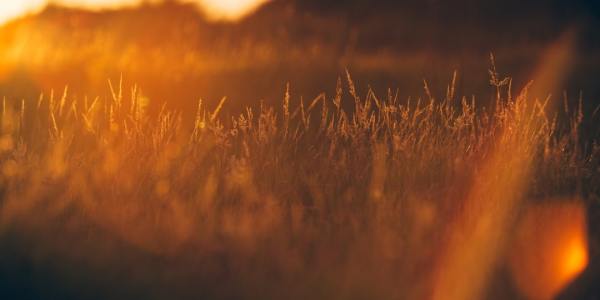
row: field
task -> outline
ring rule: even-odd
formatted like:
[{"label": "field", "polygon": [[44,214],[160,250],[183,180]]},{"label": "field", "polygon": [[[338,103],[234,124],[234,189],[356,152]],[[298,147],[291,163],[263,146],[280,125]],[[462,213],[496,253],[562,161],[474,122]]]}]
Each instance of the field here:
[{"label": "field", "polygon": [[[590,48],[578,49],[585,32],[574,27],[556,31],[556,35],[514,45],[498,37],[500,56],[481,50],[490,40],[460,38],[474,49],[451,49],[452,39],[436,41],[430,54],[403,33],[396,31],[388,49],[376,49],[380,25],[369,19],[355,26],[361,30],[343,30],[358,21],[338,21],[339,16],[289,12],[292,1],[274,1],[257,13],[235,23],[204,21],[186,5],[171,3],[100,12],[52,7],[0,27],[0,92],[0,190],[0,299],[581,299],[600,297],[600,116],[597,54]],[[403,22],[421,25],[425,34],[436,30],[412,15]],[[573,80],[592,90],[574,93]],[[506,69],[519,71],[513,78],[505,74]],[[414,42],[415,49],[403,49],[406,42]],[[449,32],[466,30],[458,25]]]},{"label": "field", "polygon": [[[600,154],[596,131],[583,134],[584,125],[598,123],[598,111],[585,116],[579,107],[565,107],[550,115],[548,103],[531,100],[525,91],[511,96],[507,81],[499,82],[494,107],[478,107],[476,100],[455,95],[452,82],[445,96],[401,102],[392,91],[387,95],[358,95],[349,73],[332,96],[320,95],[313,100],[298,102],[286,91],[279,106],[254,105],[240,115],[224,117],[220,112],[225,100],[214,108],[198,103],[197,114],[165,110],[153,115],[146,112],[149,99],[116,83],[110,86],[113,97],[74,101],[66,89],[63,95],[43,95],[36,101],[2,102],[2,203],[3,287],[23,297],[76,298],[249,298],[254,299],[303,298],[446,298],[429,292],[447,289],[447,279],[468,281],[463,290],[443,292],[480,296],[487,291],[504,291],[498,298],[515,297],[517,292],[504,287],[510,275],[508,269],[495,270],[494,265],[508,265],[506,252],[512,239],[513,224],[530,207],[560,203],[597,206],[600,183],[599,166]],[[476,238],[478,226],[486,227],[485,244]],[[33,269],[20,269],[21,262]],[[189,127],[183,119],[195,120]]]}]

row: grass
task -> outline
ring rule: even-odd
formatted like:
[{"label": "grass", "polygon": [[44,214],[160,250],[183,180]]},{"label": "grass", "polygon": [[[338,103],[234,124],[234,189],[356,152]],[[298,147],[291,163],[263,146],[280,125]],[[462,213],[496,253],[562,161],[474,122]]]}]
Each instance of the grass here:
[{"label": "grass", "polygon": [[[224,101],[210,109],[200,101],[196,113],[163,109],[155,113],[148,111],[148,99],[134,88],[129,92],[111,84],[112,98],[83,99],[54,95],[20,101],[3,99],[0,140],[0,238],[2,242],[4,288],[15,295],[35,297],[37,292],[57,298],[230,298],[419,299],[430,297],[433,286],[444,291],[444,283],[436,276],[461,278],[457,271],[467,267],[452,253],[461,252],[451,236],[477,237],[468,227],[479,224],[481,215],[490,216],[498,235],[488,234],[502,249],[501,236],[511,236],[511,225],[527,204],[560,197],[581,197],[587,204],[598,201],[600,193],[600,147],[597,129],[590,125],[598,122],[598,111],[584,115],[582,103],[554,112],[546,102],[529,98],[526,90],[512,96],[506,81],[493,80],[498,90],[489,106],[478,105],[475,99],[457,96],[452,83],[443,97],[432,95],[425,84],[425,97],[404,101],[391,91],[386,95],[358,95],[350,75],[339,81],[334,97],[323,94],[310,101],[293,99],[289,87],[280,106],[256,105],[233,117],[222,113],[223,107],[237,104]],[[503,261],[495,250],[472,244],[473,264],[484,264],[487,268],[468,268],[484,287],[501,281]],[[18,261],[26,261],[35,271],[23,271]],[[509,288],[496,297],[516,297]],[[35,287],[28,290],[10,282]],[[448,260],[457,262],[456,270]]]}]

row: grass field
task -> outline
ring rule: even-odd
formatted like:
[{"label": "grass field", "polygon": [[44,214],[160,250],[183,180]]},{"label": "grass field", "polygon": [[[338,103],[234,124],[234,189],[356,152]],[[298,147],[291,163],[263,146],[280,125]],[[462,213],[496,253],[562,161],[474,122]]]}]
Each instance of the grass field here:
[{"label": "grass field", "polygon": [[421,1],[359,0],[0,0],[0,299],[183,299],[332,299],[501,300],[600,299],[600,18],[598,5],[588,0]]},{"label": "grass field", "polygon": [[[584,113],[581,101],[565,101],[565,106],[527,96],[527,88],[516,93],[492,70],[493,101],[484,106],[473,98],[456,95],[453,80],[444,95],[433,95],[425,83],[425,98],[399,99],[393,89],[383,95],[358,95],[349,73],[339,79],[335,94],[302,100],[282,87],[282,102],[276,106],[258,104],[245,108],[240,115],[225,115],[223,107],[238,105],[225,100],[210,107],[200,101],[196,112],[171,110],[149,111],[150,100],[137,90],[112,81],[109,98],[72,98],[68,91],[23,100],[3,99],[0,138],[0,287],[14,298],[71,299],[162,299],[166,298],[201,299],[501,299],[525,297],[553,297],[586,266],[586,258],[576,258],[573,272],[552,283],[540,282],[542,291],[525,292],[516,284],[509,257],[539,251],[534,242],[527,240],[515,248],[521,216],[555,205],[594,207],[600,200],[600,145],[598,141],[599,110]],[[582,229],[572,224],[583,220],[576,214],[554,227]],[[535,226],[548,227],[553,219],[533,219]],[[599,243],[592,221],[589,244]],[[588,237],[577,232],[571,235],[584,240]],[[583,252],[589,243],[581,241]]]}]

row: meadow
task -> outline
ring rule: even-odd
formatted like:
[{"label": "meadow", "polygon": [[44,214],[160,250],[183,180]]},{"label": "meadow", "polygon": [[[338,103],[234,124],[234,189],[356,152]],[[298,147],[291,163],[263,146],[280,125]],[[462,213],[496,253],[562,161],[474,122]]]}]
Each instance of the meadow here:
[{"label": "meadow", "polygon": [[[22,100],[2,99],[0,146],[0,288],[13,298],[50,299],[427,299],[542,299],[554,297],[587,266],[587,257],[577,257],[571,273],[550,269],[566,276],[555,283],[542,282],[534,292],[522,290],[511,260],[523,216],[540,207],[558,205],[585,207],[585,214],[593,215],[600,199],[600,150],[598,125],[599,110],[583,111],[581,101],[538,99],[528,94],[528,86],[514,93],[510,78],[501,78],[492,67],[490,74],[493,100],[480,105],[475,98],[456,94],[455,75],[441,96],[431,92],[425,80],[423,97],[400,99],[394,89],[381,96],[370,90],[360,96],[349,72],[342,74],[332,95],[323,93],[310,100],[295,96],[288,83],[278,104],[262,103],[236,108],[241,114],[225,113],[224,107],[240,105],[223,100],[210,106],[200,100],[195,111],[170,109],[163,103],[151,103],[163,109],[149,110],[151,102],[140,90],[113,79],[107,87],[110,97],[71,97],[68,90]],[[586,255],[598,244],[597,220],[588,222],[590,234],[573,233]],[[533,226],[565,228],[586,218],[576,213],[572,218],[552,218]],[[527,239],[519,255],[544,252]],[[534,274],[519,271],[533,286]],[[565,223],[550,225],[555,219]]]}]

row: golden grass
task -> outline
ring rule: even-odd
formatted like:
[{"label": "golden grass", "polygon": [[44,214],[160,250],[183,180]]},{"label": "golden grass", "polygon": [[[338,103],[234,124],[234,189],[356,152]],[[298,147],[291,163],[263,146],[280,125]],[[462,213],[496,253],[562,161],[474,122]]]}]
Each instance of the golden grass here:
[{"label": "golden grass", "polygon": [[[133,271],[141,267],[138,261],[119,262],[128,266],[123,284],[135,286],[135,279],[154,283],[144,291],[156,297],[174,288],[172,296],[202,295],[211,298],[399,298],[403,299],[444,298],[431,291],[445,291],[448,277],[465,268],[483,290],[503,263],[496,249],[488,251],[479,231],[498,247],[507,247],[501,240],[510,239],[513,221],[519,215],[521,204],[554,195],[579,195],[591,202],[598,198],[600,150],[595,134],[580,132],[583,123],[597,120],[597,116],[583,116],[580,102],[574,113],[548,113],[545,102],[529,98],[526,90],[513,98],[505,81],[495,80],[498,92],[491,106],[478,106],[474,99],[456,97],[452,83],[446,95],[438,99],[426,89],[426,97],[402,102],[391,90],[382,98],[370,91],[361,98],[348,73],[346,90],[340,79],[335,96],[321,95],[308,102],[294,100],[288,87],[281,108],[264,105],[249,107],[241,115],[226,117],[220,111],[228,104],[224,99],[212,109],[199,102],[197,113],[162,110],[156,114],[148,113],[148,100],[134,88],[127,94],[121,86],[110,86],[112,98],[74,99],[67,93],[20,101],[3,100],[0,140],[0,237],[15,231],[25,239],[55,234],[58,238],[41,242],[30,252],[50,260],[81,256],[102,277],[100,265],[111,264],[124,251],[164,258],[173,265],[145,266],[153,271],[141,276]],[[455,299],[471,298],[485,291],[455,291]],[[117,240],[117,246],[88,247]],[[459,248],[464,242],[473,247]]]}]

